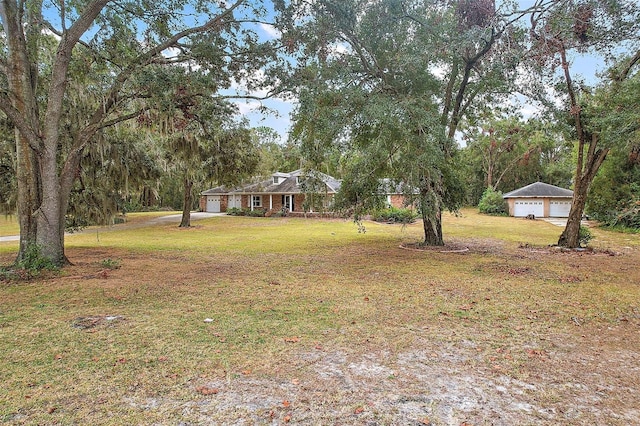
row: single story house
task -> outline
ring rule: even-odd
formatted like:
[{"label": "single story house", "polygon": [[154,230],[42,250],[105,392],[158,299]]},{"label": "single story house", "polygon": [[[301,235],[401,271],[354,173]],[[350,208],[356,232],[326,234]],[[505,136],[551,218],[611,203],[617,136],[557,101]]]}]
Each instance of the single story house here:
[{"label": "single story house", "polygon": [[532,215],[535,217],[568,217],[572,203],[573,191],[548,184],[540,182],[536,182],[505,194],[502,197],[507,200],[509,208],[509,215],[516,217],[526,217]]},{"label": "single story house", "polygon": [[[407,188],[404,188],[402,184],[398,184],[388,178],[381,179],[381,191],[384,195],[386,199],[386,203],[388,207],[399,208],[413,208],[416,207],[408,202],[404,192]],[[418,190],[412,190],[413,194],[416,195],[418,194]]]},{"label": "single story house", "polygon": [[200,198],[200,210],[208,212],[226,212],[229,208],[260,209],[273,213],[285,210],[289,212],[311,212],[323,210],[328,208],[341,185],[341,181],[322,173],[316,172],[304,173],[301,169],[288,173],[276,172],[267,180],[234,188],[229,188],[222,186],[203,191]]}]

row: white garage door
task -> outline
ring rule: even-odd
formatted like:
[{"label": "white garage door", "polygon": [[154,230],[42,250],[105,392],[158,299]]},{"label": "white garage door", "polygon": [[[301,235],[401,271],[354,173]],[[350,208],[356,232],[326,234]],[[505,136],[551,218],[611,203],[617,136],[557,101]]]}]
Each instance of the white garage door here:
[{"label": "white garage door", "polygon": [[241,202],[241,196],[239,195],[230,195],[228,198],[228,208],[240,208],[242,207]]},{"label": "white garage door", "polygon": [[549,213],[550,217],[568,217],[571,207],[571,200],[550,200],[550,208]]},{"label": "white garage door", "polygon": [[208,212],[212,212],[219,213],[221,210],[220,196],[207,196],[206,211]]},{"label": "white garage door", "polygon": [[532,214],[536,217],[544,217],[544,204],[542,200],[536,199],[516,199],[514,207],[514,216],[519,217],[524,217]]}]

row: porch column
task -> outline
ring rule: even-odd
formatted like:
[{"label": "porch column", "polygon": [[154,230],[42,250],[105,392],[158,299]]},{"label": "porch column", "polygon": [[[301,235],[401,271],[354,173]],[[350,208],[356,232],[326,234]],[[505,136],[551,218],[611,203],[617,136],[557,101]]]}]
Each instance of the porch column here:
[{"label": "porch column", "polygon": [[254,210],[253,203],[253,194],[251,194],[249,195],[250,211],[253,211]]},{"label": "porch column", "polygon": [[269,197],[269,209],[272,210],[273,208],[273,194],[270,194]]}]

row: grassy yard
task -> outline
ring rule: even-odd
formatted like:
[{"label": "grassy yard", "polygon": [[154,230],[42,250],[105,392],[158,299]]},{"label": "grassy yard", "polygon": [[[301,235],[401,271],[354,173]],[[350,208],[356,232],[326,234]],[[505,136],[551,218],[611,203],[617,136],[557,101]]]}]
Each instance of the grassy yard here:
[{"label": "grassy yard", "polygon": [[0,215],[0,236],[16,235],[19,234],[19,225],[17,221],[17,217],[12,215]]},{"label": "grassy yard", "polygon": [[[368,223],[363,234],[350,221],[228,217],[197,220],[191,229],[179,229],[175,223],[159,223],[152,226],[119,225],[67,237],[67,253],[74,266],[26,282],[0,281],[0,377],[4,390],[0,397],[0,421],[9,424],[222,424],[463,425],[640,424],[640,236],[595,230],[594,252],[560,252],[547,246],[555,242],[562,229],[544,222],[482,216],[466,209],[461,216],[445,216],[446,248],[413,251],[400,246],[420,240],[421,224],[404,226]],[[0,264],[9,264],[15,255],[17,242],[0,243]]]}]

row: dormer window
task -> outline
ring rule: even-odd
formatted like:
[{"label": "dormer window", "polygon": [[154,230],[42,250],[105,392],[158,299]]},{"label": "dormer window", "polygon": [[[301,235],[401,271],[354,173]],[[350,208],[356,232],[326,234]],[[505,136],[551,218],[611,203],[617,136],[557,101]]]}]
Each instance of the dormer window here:
[{"label": "dormer window", "polygon": [[273,176],[273,184],[279,184],[279,177],[277,176]]},{"label": "dormer window", "polygon": [[296,176],[296,185],[300,185],[301,179],[300,181],[300,176]]}]

